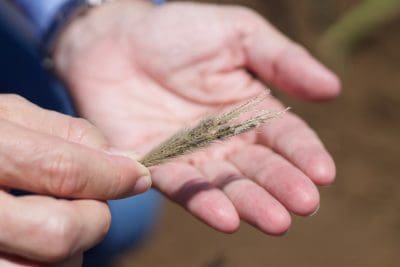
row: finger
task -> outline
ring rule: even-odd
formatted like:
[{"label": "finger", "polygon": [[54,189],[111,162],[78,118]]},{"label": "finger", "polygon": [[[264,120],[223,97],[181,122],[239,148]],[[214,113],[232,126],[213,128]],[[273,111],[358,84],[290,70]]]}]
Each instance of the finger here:
[{"label": "finger", "polygon": [[339,79],[335,75],[316,60],[303,48],[286,37],[256,13],[246,9],[233,9],[231,14],[233,22],[237,22],[235,26],[238,32],[240,32],[244,50],[248,61],[247,65],[263,79],[286,91],[289,94],[307,100],[320,100],[329,99],[338,95],[340,91],[340,84]]},{"label": "finger", "polygon": [[0,250],[6,253],[22,257],[29,260],[40,262],[60,262],[89,249],[99,242],[105,235],[110,225],[111,219],[110,213],[106,204],[102,202],[91,200],[77,200],[73,201],[59,200],[53,198],[41,196],[32,196],[16,197],[0,191],[0,201],[2,204],[0,211],[1,215],[0,226]]},{"label": "finger", "polygon": [[82,267],[83,265],[83,253],[79,253],[79,254],[72,257],[62,262],[55,264],[54,267]]},{"label": "finger", "polygon": [[286,209],[273,197],[265,190],[250,180],[237,170],[237,168],[227,161],[220,160],[218,161],[210,161],[202,165],[201,169],[205,176],[214,181],[214,184],[222,189],[232,202],[241,218],[267,234],[277,235],[285,233],[289,228],[291,220],[290,216]]},{"label": "finger", "polygon": [[309,178],[305,176],[302,172],[288,162],[283,158],[269,149],[259,145],[251,145],[230,156],[231,161],[243,175],[249,177],[269,192],[289,210],[300,215],[308,215],[314,212],[319,207],[319,195],[315,186]]},{"label": "finger", "polygon": [[222,232],[232,232],[237,230],[240,221],[234,207],[228,198],[221,191],[210,184],[197,169],[190,165],[182,162],[175,162],[162,165],[153,169],[152,174],[154,185],[167,196],[184,207],[195,216],[210,226]]},{"label": "finger", "polygon": [[83,255],[82,253],[67,260],[63,262],[55,264],[38,263],[13,255],[9,255],[2,253],[0,253],[0,266],[5,267],[59,267],[81,267],[83,262]]},{"label": "finger", "polygon": [[[289,112],[280,119],[274,120],[271,125],[266,124],[261,126],[258,130],[258,143],[265,145],[269,147],[284,157],[300,169],[311,179],[318,185],[329,185],[334,181],[336,173],[334,162],[315,132],[302,120],[297,116]],[[270,108],[275,106],[282,106],[271,98],[265,104],[265,108]],[[278,110],[283,108],[279,107]]]},{"label": "finger", "polygon": [[69,141],[74,142],[96,148],[108,148],[108,143],[106,139],[98,129],[84,119],[76,118],[52,111],[41,108],[21,97],[17,95],[7,94],[2,94],[0,97],[0,118],[30,129],[51,135],[57,136]]},{"label": "finger", "polygon": [[67,141],[60,138],[32,131],[4,121],[0,121],[0,130],[1,134],[0,145],[0,158],[2,163],[0,167],[0,185],[38,193],[66,197],[92,198],[99,199],[109,199],[141,193],[149,188],[151,183],[148,170],[138,162],[125,156],[115,155]]},{"label": "finger", "polygon": [[40,263],[35,263],[33,262],[14,255],[10,255],[2,253],[0,253],[0,266],[5,267],[48,267],[48,264]]}]

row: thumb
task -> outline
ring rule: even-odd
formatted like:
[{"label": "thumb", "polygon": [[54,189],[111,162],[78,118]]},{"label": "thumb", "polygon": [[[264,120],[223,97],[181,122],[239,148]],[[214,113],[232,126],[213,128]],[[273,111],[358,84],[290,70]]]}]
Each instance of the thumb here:
[{"label": "thumb", "polygon": [[240,33],[243,46],[247,59],[247,65],[253,71],[263,80],[276,86],[283,90],[290,95],[306,100],[324,100],[332,98],[339,94],[341,85],[339,80],[336,75],[325,67],[315,59],[302,47],[289,39],[276,29],[263,18],[253,11],[246,9],[234,9],[231,13],[231,18],[236,28],[236,32]]}]

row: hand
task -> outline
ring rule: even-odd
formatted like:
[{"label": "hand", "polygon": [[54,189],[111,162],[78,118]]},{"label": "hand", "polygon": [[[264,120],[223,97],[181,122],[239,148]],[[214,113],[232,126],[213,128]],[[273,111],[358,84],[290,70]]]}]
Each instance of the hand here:
[{"label": "hand", "polygon": [[[59,40],[54,56],[59,75],[68,83],[80,113],[103,131],[115,146],[125,149],[132,149],[142,154],[181,127],[223,106],[236,104],[258,94],[265,89],[263,83],[248,72],[253,72],[261,79],[277,86],[289,94],[306,100],[320,100],[332,98],[339,93],[340,85],[338,79],[309,55],[304,49],[290,41],[254,12],[241,7],[208,5],[189,3],[170,3],[158,8],[141,1],[127,1],[121,0],[96,8],[71,23]],[[316,211],[319,205],[319,194],[314,184],[329,185],[335,178],[335,167],[333,161],[314,132],[294,114],[286,114],[283,118],[263,127],[258,130],[184,159],[152,168],[153,184],[168,197],[182,205],[194,215],[216,229],[225,232],[235,231],[238,227],[240,218],[269,234],[280,234],[286,231],[290,224],[290,212],[301,215],[308,215]],[[281,109],[282,105],[272,97],[263,106],[267,109]]]},{"label": "hand", "polygon": [[[79,264],[83,252],[98,243],[106,233],[110,225],[111,217],[106,203],[100,200],[121,197],[143,192],[151,185],[138,181],[139,176],[149,175],[148,170],[130,158],[110,152],[107,141],[94,126],[85,121],[42,109],[15,95],[0,95],[0,204],[0,266],[48,266],[37,262],[54,263],[67,260],[68,264]],[[6,192],[10,189],[19,189],[41,194],[16,197]],[[79,198],[79,200],[68,200],[51,197],[52,196],[72,199]],[[90,200],[86,198],[99,199]]]}]

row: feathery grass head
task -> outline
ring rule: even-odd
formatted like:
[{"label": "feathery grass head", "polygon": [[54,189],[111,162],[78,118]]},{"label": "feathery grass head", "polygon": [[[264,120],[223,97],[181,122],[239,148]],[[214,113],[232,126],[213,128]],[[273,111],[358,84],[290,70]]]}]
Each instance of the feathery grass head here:
[{"label": "feathery grass head", "polygon": [[288,108],[282,111],[277,112],[275,111],[261,110],[254,116],[241,122],[236,122],[239,116],[251,111],[266,98],[269,92],[266,92],[226,112],[210,116],[203,119],[193,127],[182,129],[147,153],[140,161],[144,165],[148,167],[163,163],[171,159],[191,153],[199,149],[207,146],[218,140],[224,140],[229,138],[249,131],[259,126],[269,120],[280,116],[286,112]]}]

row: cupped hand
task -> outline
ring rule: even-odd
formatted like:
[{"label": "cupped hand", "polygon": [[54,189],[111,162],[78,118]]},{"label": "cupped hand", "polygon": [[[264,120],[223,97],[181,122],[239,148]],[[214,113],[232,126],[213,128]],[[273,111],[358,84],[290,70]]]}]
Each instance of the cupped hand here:
[{"label": "cupped hand", "polygon": [[[54,264],[66,260],[67,266],[80,266],[83,252],[92,247],[104,237],[110,225],[111,217],[107,204],[103,200],[133,195],[144,191],[151,186],[140,181],[139,177],[149,175],[148,170],[129,157],[120,155],[116,150],[111,151],[107,140],[95,127],[86,121],[39,108],[21,97],[14,95],[0,95],[0,204],[0,266],[55,266]],[[36,193],[41,195],[14,196],[8,193],[9,189],[18,189]]]},{"label": "cupped hand", "polygon": [[[103,131],[116,147],[135,150],[141,155],[178,129],[224,107],[237,104],[265,90],[262,81],[273,84],[291,95],[308,100],[321,100],[333,98],[339,93],[340,85],[337,77],[311,57],[303,48],[286,38],[255,12],[242,7],[209,5],[190,3],[170,3],[158,8],[141,1],[127,1],[121,0],[99,7],[76,19],[65,31],[59,40],[54,56],[58,72],[70,88],[80,114],[92,122]],[[183,206],[195,216],[216,229],[225,232],[235,231],[241,219],[270,234],[280,234],[286,231],[290,224],[290,212],[301,215],[308,215],[316,211],[319,205],[319,195],[315,184],[328,185],[335,179],[335,165],[315,133],[296,115],[289,113],[282,118],[249,133],[182,159],[152,168],[153,185],[170,198]],[[283,106],[275,98],[269,97],[260,108],[280,110]]]}]

